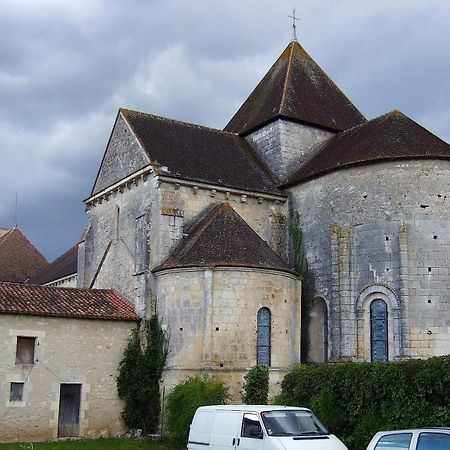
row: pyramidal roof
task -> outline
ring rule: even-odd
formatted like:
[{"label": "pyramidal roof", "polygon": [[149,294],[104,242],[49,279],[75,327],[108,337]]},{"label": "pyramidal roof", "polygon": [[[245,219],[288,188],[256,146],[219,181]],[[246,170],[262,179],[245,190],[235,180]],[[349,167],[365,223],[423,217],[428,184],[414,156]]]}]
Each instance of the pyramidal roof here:
[{"label": "pyramidal roof", "polygon": [[356,165],[374,163],[389,160],[425,158],[450,159],[450,145],[399,111],[395,110],[343,132],[337,134],[322,145],[309,161],[305,162],[292,176],[285,180],[284,187],[299,183],[328,172]]},{"label": "pyramidal roof", "polygon": [[365,121],[364,117],[300,45],[297,41],[292,41],[283,52],[228,124],[224,130],[241,134],[246,134],[277,118],[285,118],[317,126],[336,131],[341,131],[357,125]]},{"label": "pyramidal roof", "polygon": [[189,267],[239,267],[262,268],[294,273],[292,269],[273,251],[227,202],[217,206],[195,225],[192,228],[190,233],[161,265],[155,268],[153,272],[169,269]]}]

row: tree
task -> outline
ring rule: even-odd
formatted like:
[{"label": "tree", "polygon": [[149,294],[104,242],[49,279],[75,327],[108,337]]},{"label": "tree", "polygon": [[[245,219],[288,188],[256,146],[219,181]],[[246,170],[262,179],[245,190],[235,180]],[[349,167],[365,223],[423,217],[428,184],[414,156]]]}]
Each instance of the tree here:
[{"label": "tree", "polygon": [[244,381],[242,399],[245,404],[268,404],[269,376],[269,371],[267,366],[255,366],[250,369],[244,377]]},{"label": "tree", "polygon": [[122,413],[122,417],[126,426],[133,429],[139,428],[143,430],[144,434],[154,433],[158,431],[161,407],[160,390],[160,381],[164,368],[168,352],[168,339],[160,324],[158,317],[155,315],[149,319],[142,322],[141,327],[136,327],[131,334],[122,360],[119,365],[119,375],[117,381],[118,395],[125,403]]}]

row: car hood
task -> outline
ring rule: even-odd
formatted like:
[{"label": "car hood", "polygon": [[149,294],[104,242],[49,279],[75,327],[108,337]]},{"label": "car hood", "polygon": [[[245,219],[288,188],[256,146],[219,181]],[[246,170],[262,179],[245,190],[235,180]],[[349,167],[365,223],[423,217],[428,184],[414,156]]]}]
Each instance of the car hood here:
[{"label": "car hood", "polygon": [[348,450],[346,446],[335,436],[330,434],[330,435],[301,436],[297,437],[288,436],[284,437],[275,437],[285,450]]}]

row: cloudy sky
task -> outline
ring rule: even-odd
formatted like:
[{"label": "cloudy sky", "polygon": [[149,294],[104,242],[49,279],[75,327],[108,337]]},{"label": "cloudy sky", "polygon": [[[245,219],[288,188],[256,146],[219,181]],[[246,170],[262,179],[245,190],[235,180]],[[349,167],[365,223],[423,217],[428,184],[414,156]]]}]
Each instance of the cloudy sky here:
[{"label": "cloudy sky", "polygon": [[86,223],[82,200],[89,194],[119,106],[200,124],[222,128],[290,41],[291,33],[290,13],[295,5],[300,19],[297,30],[299,41],[316,61],[369,119],[397,108],[450,143],[450,0],[444,0],[161,0],[0,0],[0,227],[13,226],[15,221],[15,197],[18,193],[18,226],[50,261],[78,241]]}]

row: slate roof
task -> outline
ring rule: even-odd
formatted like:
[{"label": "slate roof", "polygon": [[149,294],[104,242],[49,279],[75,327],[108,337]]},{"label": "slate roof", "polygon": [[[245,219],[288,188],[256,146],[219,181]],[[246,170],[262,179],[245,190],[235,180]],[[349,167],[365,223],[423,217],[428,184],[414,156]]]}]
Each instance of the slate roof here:
[{"label": "slate roof", "polygon": [[364,122],[365,118],[300,45],[297,41],[292,41],[283,52],[274,64],[227,125],[224,130],[243,134],[247,134],[256,129],[277,118],[285,118],[317,126],[336,131],[344,130]]},{"label": "slate roof", "polygon": [[37,284],[42,285],[77,273],[78,245],[76,244],[63,254],[57,258],[46,267],[41,270],[27,280],[27,284]]},{"label": "slate roof", "polygon": [[201,220],[193,226],[189,234],[161,265],[152,270],[156,272],[167,269],[194,267],[241,267],[270,269],[293,273],[295,273],[242,218],[227,202],[217,206]]},{"label": "slate roof", "polygon": [[277,189],[276,184],[269,170],[258,158],[246,140],[232,133],[200,126],[140,112],[122,109],[120,111],[137,137],[141,145],[148,155],[153,164],[159,164],[167,167],[169,171],[168,175],[185,179],[224,186],[232,188],[279,195],[285,195]]},{"label": "slate roof", "polygon": [[302,182],[310,178],[335,170],[354,165],[372,163],[389,160],[420,158],[450,158],[450,145],[443,141],[408,117],[399,111],[395,110],[384,115],[336,135],[324,143],[311,158],[287,179],[283,185],[285,187]]},{"label": "slate roof", "polygon": [[89,319],[136,321],[138,320],[131,305],[112,290],[103,290],[68,288],[28,285],[5,282],[0,282],[0,314],[11,314]]},{"label": "slate roof", "polygon": [[17,227],[9,229],[0,228],[0,281],[23,282],[32,275],[49,264],[44,257],[30,242]]}]

